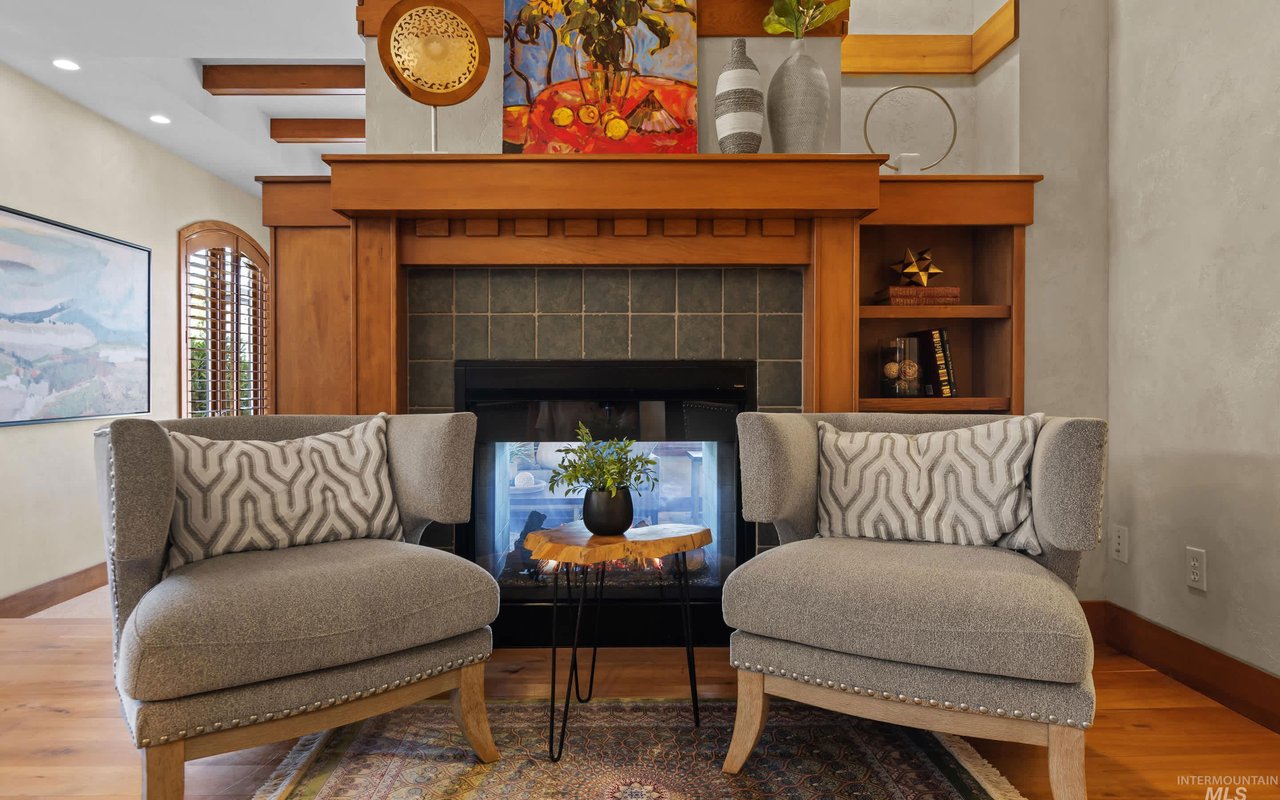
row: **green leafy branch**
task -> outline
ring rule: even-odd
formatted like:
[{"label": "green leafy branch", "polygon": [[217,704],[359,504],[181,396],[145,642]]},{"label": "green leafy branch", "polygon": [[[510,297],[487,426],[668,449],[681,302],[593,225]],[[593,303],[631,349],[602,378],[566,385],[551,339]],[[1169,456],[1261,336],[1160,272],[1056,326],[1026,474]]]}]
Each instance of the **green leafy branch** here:
[{"label": "green leafy branch", "polygon": [[763,21],[764,30],[771,35],[790,33],[797,39],[803,38],[806,33],[826,25],[850,7],[850,0],[834,0],[828,3],[823,0],[773,0],[772,9]]},{"label": "green leafy branch", "polygon": [[559,14],[565,19],[556,30],[560,43],[573,47],[575,36],[584,53],[593,61],[621,69],[627,53],[628,31],[642,24],[653,34],[658,43],[649,51],[652,55],[669,46],[674,36],[673,29],[662,15],[682,13],[696,19],[696,13],[686,0],[529,0],[516,15],[515,28],[522,43],[528,44],[538,40],[538,25],[549,24]]},{"label": "green leafy branch", "polygon": [[569,494],[585,490],[598,491],[609,491],[613,497],[619,489],[644,488],[652,490],[657,484],[656,469],[657,459],[641,452],[633,452],[636,442],[630,439],[595,441],[584,423],[580,422],[577,428],[579,443],[558,450],[562,456],[559,465],[553,469],[549,482],[549,489],[564,488]]}]

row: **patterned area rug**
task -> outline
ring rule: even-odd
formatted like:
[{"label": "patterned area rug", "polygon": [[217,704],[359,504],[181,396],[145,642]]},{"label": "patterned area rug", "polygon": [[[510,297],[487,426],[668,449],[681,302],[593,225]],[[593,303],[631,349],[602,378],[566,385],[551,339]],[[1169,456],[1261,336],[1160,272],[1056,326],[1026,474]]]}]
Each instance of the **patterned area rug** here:
[{"label": "patterned area rug", "polygon": [[254,800],[434,800],[438,798],[514,798],[593,800],[750,800],[761,798],[892,800],[1025,800],[1000,774],[961,739],[857,719],[798,704],[774,701],[762,739],[740,776],[725,776],[720,769],[732,735],[734,703],[704,701],[701,728],[693,729],[687,701],[594,701],[588,705],[574,705],[564,759],[554,764],[547,759],[547,710],[545,704],[490,702],[488,714],[502,761],[480,765],[458,731],[447,703],[429,702],[300,741]]}]

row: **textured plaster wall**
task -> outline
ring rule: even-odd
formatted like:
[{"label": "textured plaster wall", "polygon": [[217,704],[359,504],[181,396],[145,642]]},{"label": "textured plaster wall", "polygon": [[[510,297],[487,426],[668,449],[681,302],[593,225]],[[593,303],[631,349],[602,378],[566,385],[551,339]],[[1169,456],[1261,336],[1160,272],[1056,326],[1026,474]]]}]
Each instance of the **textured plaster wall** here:
[{"label": "textured plaster wall", "polygon": [[[0,105],[9,123],[0,126],[0,204],[140,244],[152,248],[152,417],[176,417],[178,406],[176,365],[178,268],[177,233],[183,226],[203,219],[220,219],[242,227],[266,247],[269,241],[261,222],[260,200],[11,70],[0,65]],[[96,420],[0,428],[0,598],[104,561],[104,541],[97,508],[92,431],[104,421]]]},{"label": "textured plaster wall", "polygon": [[1019,171],[1020,157],[1020,70],[1019,43],[1015,42],[975,75],[973,108],[974,117],[972,131],[974,142],[971,152],[971,171],[980,174],[1015,173]]},{"label": "textured plaster wall", "polygon": [[[1107,417],[1108,405],[1108,98],[1107,90],[1108,0],[1039,0],[1022,3],[1018,66],[1019,171],[1046,175],[1036,191],[1036,220],[1027,233],[1026,409],[1060,415]],[[1102,548],[1085,556],[1078,593],[1085,599],[1103,598],[1106,561]]]},{"label": "textured plaster wall", "polygon": [[[1167,0],[1154,16],[1139,3],[1111,2],[1111,275],[1111,455],[1110,514],[1113,521],[1130,526],[1130,563],[1109,562],[1108,599],[1145,617],[1273,673],[1280,674],[1280,378],[1280,282],[1273,279],[1275,253],[1280,252],[1280,210],[1275,191],[1280,130],[1280,41],[1257,33],[1280,29],[1280,5],[1270,0],[1235,0],[1215,5],[1211,14],[1192,0]],[[1208,592],[1189,589],[1183,583],[1185,546],[1208,550]]]},{"label": "textured plaster wall", "polygon": [[991,12],[977,18],[975,14],[978,3],[994,3],[997,8],[1002,0],[913,0],[858,0],[850,6],[850,32],[862,34],[919,34],[924,35],[973,33],[976,18],[979,25]]},{"label": "textured plaster wall", "polygon": [[[431,127],[430,108],[413,100],[401,93],[386,75],[379,58],[376,38],[366,38],[366,152],[371,153],[418,153],[431,151]],[[505,52],[501,38],[490,38],[490,69],[479,91],[463,103],[438,109],[438,119],[440,130],[438,148],[444,153],[500,153],[502,149],[501,104]]]}]

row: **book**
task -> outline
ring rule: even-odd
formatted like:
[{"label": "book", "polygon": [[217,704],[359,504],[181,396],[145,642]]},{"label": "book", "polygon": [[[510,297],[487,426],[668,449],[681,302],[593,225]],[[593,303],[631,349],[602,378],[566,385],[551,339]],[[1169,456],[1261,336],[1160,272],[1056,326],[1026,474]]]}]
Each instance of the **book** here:
[{"label": "book", "polygon": [[875,292],[874,301],[878,304],[896,306],[935,305],[956,305],[960,303],[960,288],[951,286],[891,286]]},{"label": "book", "polygon": [[925,396],[949,398],[957,396],[954,371],[946,328],[921,331],[912,334],[919,338],[921,345],[921,359],[923,363],[925,383]]},{"label": "book", "polygon": [[949,341],[949,334],[947,329],[943,328],[941,332],[942,346],[946,370],[951,393],[953,397],[958,395],[958,386],[957,377],[953,362]]}]

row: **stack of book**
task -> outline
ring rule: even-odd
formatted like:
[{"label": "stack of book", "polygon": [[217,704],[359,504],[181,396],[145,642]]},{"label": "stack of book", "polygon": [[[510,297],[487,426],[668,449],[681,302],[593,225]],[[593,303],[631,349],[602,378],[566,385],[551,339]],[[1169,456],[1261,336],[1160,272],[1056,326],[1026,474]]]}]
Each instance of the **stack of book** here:
[{"label": "stack of book", "polygon": [[877,304],[896,306],[939,305],[956,305],[960,303],[960,288],[953,286],[890,286],[877,292],[874,299]]},{"label": "stack of book", "polygon": [[920,351],[922,366],[922,392],[923,396],[949,398],[957,396],[956,378],[949,344],[947,328],[919,331],[914,334],[920,341]]}]

